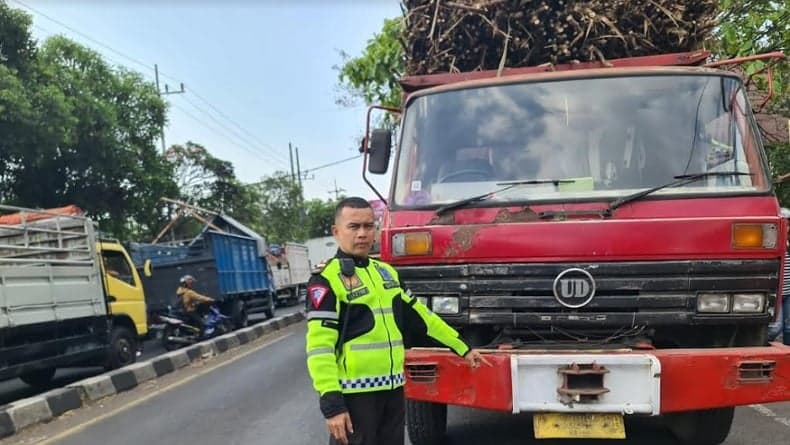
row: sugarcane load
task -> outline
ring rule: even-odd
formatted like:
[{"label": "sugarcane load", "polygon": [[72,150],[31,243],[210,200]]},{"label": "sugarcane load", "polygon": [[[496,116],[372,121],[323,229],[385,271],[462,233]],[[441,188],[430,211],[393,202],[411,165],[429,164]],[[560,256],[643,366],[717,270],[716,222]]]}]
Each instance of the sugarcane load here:
[{"label": "sugarcane load", "polygon": [[407,75],[420,75],[447,72],[462,72],[542,65],[598,61],[603,62],[610,59],[692,51],[702,48],[716,27],[719,1],[710,0],[585,0],[581,1],[545,0],[454,0],[406,0],[402,2],[405,23],[401,38],[405,56],[405,71]]}]

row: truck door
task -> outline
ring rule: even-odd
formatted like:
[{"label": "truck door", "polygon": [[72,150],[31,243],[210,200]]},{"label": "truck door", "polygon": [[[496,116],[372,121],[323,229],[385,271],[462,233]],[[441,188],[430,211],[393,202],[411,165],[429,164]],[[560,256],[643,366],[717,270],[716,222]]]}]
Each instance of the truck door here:
[{"label": "truck door", "polygon": [[147,314],[145,300],[141,281],[136,271],[125,252],[114,246],[103,244],[101,250],[106,286],[106,293],[110,306],[111,312],[116,316],[123,314],[128,316],[134,324],[138,335],[144,335],[147,331]]}]

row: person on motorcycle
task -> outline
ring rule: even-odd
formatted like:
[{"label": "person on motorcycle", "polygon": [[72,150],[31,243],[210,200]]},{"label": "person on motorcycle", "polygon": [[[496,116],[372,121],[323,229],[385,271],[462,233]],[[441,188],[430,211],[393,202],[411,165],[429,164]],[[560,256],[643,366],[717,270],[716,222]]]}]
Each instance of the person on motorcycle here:
[{"label": "person on motorcycle", "polygon": [[193,276],[189,275],[184,275],[180,280],[180,285],[177,291],[177,295],[181,298],[181,302],[183,306],[185,316],[188,322],[200,330],[200,336],[202,336],[204,331],[204,322],[199,310],[199,305],[203,303],[214,303],[214,299],[203,295],[195,291],[193,287],[195,280]]}]

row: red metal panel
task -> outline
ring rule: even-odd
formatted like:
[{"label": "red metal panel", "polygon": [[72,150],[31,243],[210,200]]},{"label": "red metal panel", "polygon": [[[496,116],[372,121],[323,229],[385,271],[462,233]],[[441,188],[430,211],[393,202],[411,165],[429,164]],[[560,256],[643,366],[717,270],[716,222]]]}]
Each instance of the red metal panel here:
[{"label": "red metal panel", "polygon": [[[574,64],[551,65],[547,64],[537,66],[517,68],[507,68],[502,70],[501,76],[521,75],[545,72],[578,70],[609,67],[644,67],[667,66],[694,66],[701,65],[710,55],[709,51],[692,52],[616,59],[608,60],[606,64],[599,62],[589,62]],[[429,75],[405,77],[400,82],[405,92],[411,92],[430,87],[464,81],[500,77],[496,70],[456,73],[446,73]]]},{"label": "red metal panel", "polygon": [[510,356],[503,354],[485,356],[492,366],[482,366],[473,370],[465,360],[452,353],[419,351],[409,350],[407,354],[407,365],[436,365],[439,379],[432,383],[415,383],[410,376],[407,367],[407,377],[406,394],[408,398],[486,409],[512,412]]},{"label": "red metal panel", "polygon": [[[790,400],[790,347],[778,344],[765,347],[659,350],[649,351],[661,361],[661,413],[786,401]],[[407,376],[406,395],[411,399],[437,402],[486,409],[512,412],[510,353],[498,353],[486,354],[486,358],[493,366],[472,369],[461,359],[449,352],[409,350],[407,354],[407,366],[417,364],[436,364],[438,368],[437,380],[431,383],[417,383]],[[772,363],[774,368],[769,377],[763,380],[751,381],[739,375],[739,366],[744,363]]]},{"label": "red metal panel", "polygon": [[778,258],[782,256],[784,243],[780,241],[775,249],[734,250],[731,246],[731,226],[733,222],[779,223],[775,197],[758,197],[681,199],[637,202],[619,209],[614,218],[602,220],[595,216],[559,221],[538,220],[535,213],[548,210],[602,209],[602,204],[533,205],[527,210],[518,207],[461,209],[447,215],[437,222],[434,211],[395,211],[390,214],[390,227],[407,228],[398,230],[431,230],[433,247],[432,257],[391,257],[390,240],[393,230],[385,226],[382,232],[382,258],[396,265],[476,262],[593,261],[616,261],[673,259]]},{"label": "red metal panel", "polygon": [[[774,402],[790,400],[790,347],[777,344],[773,347],[763,347],[699,350],[661,350],[656,353],[662,365],[662,403],[661,412],[671,412],[710,408]],[[753,361],[776,361],[776,366],[772,381],[763,383],[739,383],[738,374],[738,364]]]}]

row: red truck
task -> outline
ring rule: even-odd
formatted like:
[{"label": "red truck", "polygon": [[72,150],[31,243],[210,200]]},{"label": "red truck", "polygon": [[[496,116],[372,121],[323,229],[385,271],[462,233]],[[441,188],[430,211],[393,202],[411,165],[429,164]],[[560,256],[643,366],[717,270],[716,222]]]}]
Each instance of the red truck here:
[{"label": "red truck", "polygon": [[392,134],[390,130],[370,130],[370,112],[377,107],[401,113],[388,206],[381,223],[381,258],[397,267],[404,286],[456,328],[473,347],[481,348],[491,365],[471,370],[461,359],[423,337],[407,338],[407,427],[414,445],[439,444],[446,431],[447,404],[533,415],[536,438],[625,438],[624,417],[661,415],[683,444],[716,445],[727,439],[736,406],[790,400],[790,347],[767,342],[766,327],[776,317],[787,226],[782,218],[744,80],[733,72],[718,68],[731,62],[707,63],[709,52],[682,53],[614,61],[408,77],[400,80],[404,94],[402,110],[372,106],[369,112],[363,175],[389,170]]}]

